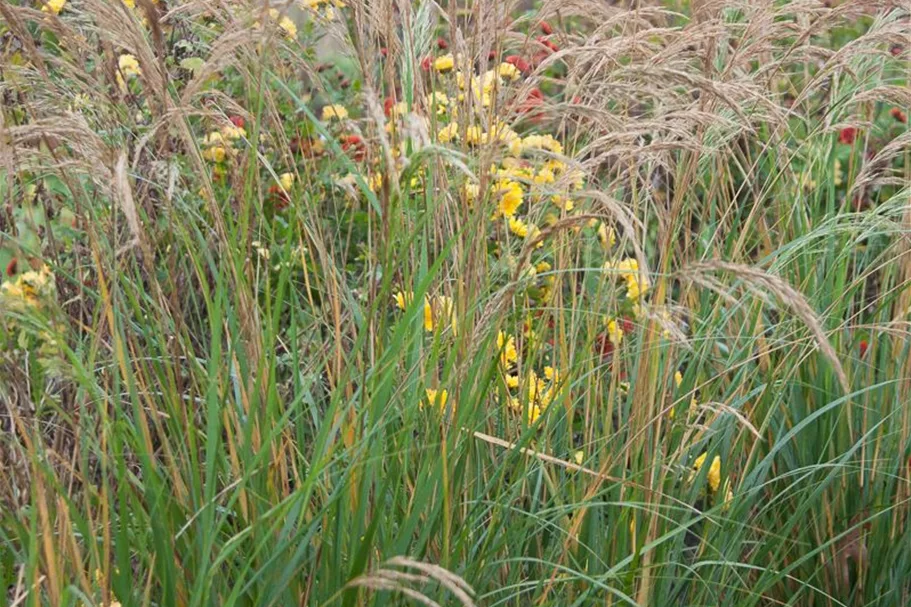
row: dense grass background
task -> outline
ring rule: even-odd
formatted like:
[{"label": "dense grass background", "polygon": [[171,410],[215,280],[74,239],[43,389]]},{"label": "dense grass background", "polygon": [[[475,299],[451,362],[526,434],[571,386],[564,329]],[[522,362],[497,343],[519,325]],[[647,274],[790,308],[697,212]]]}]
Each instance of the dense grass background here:
[{"label": "dense grass background", "polygon": [[[624,8],[590,0],[515,7],[502,3],[365,2],[272,5],[297,25],[291,37],[261,5],[241,2],[70,0],[59,13],[17,0],[0,5],[2,72],[0,257],[5,283],[32,291],[0,297],[0,555],[1,605],[696,605],[907,605],[911,600],[911,339],[911,234],[907,7],[807,2],[644,3]],[[560,159],[586,176],[571,212],[526,202],[523,212],[543,229],[540,238],[517,238],[499,218],[487,168],[509,155],[496,142],[468,145],[468,128],[493,129],[500,119],[523,134],[551,133],[564,145]],[[421,62],[449,52],[466,74],[518,55],[533,64],[485,109],[466,94],[458,114],[461,141],[440,144],[424,95],[454,82]],[[549,406],[533,421],[509,408],[499,332],[516,338],[518,376],[558,369]],[[636,310],[602,265],[633,257],[650,286]],[[245,134],[214,163],[210,134],[243,117]],[[451,297],[453,313],[424,330],[424,295]],[[605,318],[627,319],[622,343],[606,347]],[[407,115],[387,132],[386,97],[405,104]],[[721,461],[716,492],[708,465],[693,471],[699,455]],[[350,119],[323,119],[322,106],[343,103]],[[427,402],[426,389],[448,390],[443,411]],[[142,73],[131,77],[118,57],[133,54]],[[530,117],[521,104],[534,89],[542,100]],[[403,311],[392,303],[398,291],[414,292]],[[465,181],[479,184],[479,198],[468,205]],[[613,246],[599,239],[599,225],[615,231]],[[541,32],[556,48],[542,54]]]}]

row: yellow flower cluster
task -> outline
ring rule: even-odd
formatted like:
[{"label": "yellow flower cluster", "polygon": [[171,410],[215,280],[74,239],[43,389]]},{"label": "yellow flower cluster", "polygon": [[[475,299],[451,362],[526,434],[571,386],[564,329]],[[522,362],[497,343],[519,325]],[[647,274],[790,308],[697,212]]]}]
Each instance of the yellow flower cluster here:
[{"label": "yellow flower cluster", "polygon": [[349,114],[346,108],[339,104],[331,104],[323,107],[321,113],[321,119],[324,121],[337,120],[341,121],[348,118]]},{"label": "yellow flower cluster", "polygon": [[204,149],[202,153],[203,158],[214,163],[220,163],[224,161],[226,157],[236,155],[236,149],[233,144],[246,136],[246,132],[243,128],[230,124],[217,131],[213,131],[206,135],[202,142]]},{"label": "yellow flower cluster", "polygon": [[[427,388],[425,392],[427,402],[441,411],[445,410],[448,398],[448,393],[446,389],[439,390]],[[419,405],[423,408],[423,402]]]},{"label": "yellow flower cluster", "polygon": [[646,293],[650,286],[647,277],[640,272],[638,261],[633,258],[627,258],[617,262],[606,262],[603,267],[605,271],[617,274],[621,278],[626,281],[626,295],[627,299],[635,303]]},{"label": "yellow flower cluster", "polygon": [[[425,297],[423,311],[423,325],[425,330],[430,332],[439,327],[450,327],[455,334],[457,326],[454,303],[451,297],[443,295],[438,295],[431,297]],[[397,308],[404,311],[414,298],[413,292],[398,291],[393,296],[394,302]]]},{"label": "yellow flower cluster", "polygon": [[53,298],[56,292],[56,286],[53,275],[48,266],[44,265],[39,271],[30,270],[17,275],[15,279],[3,283],[0,287],[0,296],[5,307],[9,309],[22,309],[28,307],[40,307],[41,302]]},{"label": "yellow flower cluster", "polygon": [[335,18],[335,9],[340,8],[344,8],[347,4],[342,0],[300,0],[301,5],[306,9],[310,10],[330,21]]},{"label": "yellow flower cluster", "polygon": [[67,0],[49,0],[43,5],[41,11],[47,13],[57,15],[62,11],[66,4]]},{"label": "yellow flower cluster", "polygon": [[142,70],[136,57],[131,54],[125,53],[118,57],[118,70],[116,74],[116,78],[118,86],[122,92],[126,93],[128,90],[127,81],[142,75]]},{"label": "yellow flower cluster", "polygon": [[141,75],[143,73],[135,56],[124,53],[118,59],[118,65],[120,73],[126,78],[130,78]]},{"label": "yellow flower cluster", "polygon": [[515,337],[500,330],[497,339],[497,347],[499,351],[499,359],[504,383],[509,391],[508,402],[509,409],[518,413],[524,414],[529,424],[533,424],[547,408],[553,400],[559,387],[559,373],[550,365],[543,368],[543,377],[538,375],[532,368],[528,370],[523,382],[516,371],[519,359],[519,355],[516,345]]},{"label": "yellow flower cluster", "polygon": [[[721,484],[721,461],[720,456],[715,456],[710,465],[707,475],[707,482],[709,487],[713,493],[717,491]],[[695,461],[693,465],[693,471],[691,475],[691,480],[700,471],[707,458],[707,453],[702,453]]]},{"label": "yellow flower cluster", "polygon": [[[693,416],[696,412],[698,408],[698,400],[694,397],[691,398],[688,410],[688,416]],[[676,371],[674,377],[675,386],[679,389],[683,382],[683,377],[681,371]],[[676,416],[675,408],[671,408],[668,412],[668,417],[670,420],[674,420]]]},{"label": "yellow flower cluster", "polygon": [[297,27],[293,20],[286,15],[281,15],[277,9],[270,9],[269,14],[271,19],[276,22],[287,38],[292,39],[296,38],[297,34]]}]

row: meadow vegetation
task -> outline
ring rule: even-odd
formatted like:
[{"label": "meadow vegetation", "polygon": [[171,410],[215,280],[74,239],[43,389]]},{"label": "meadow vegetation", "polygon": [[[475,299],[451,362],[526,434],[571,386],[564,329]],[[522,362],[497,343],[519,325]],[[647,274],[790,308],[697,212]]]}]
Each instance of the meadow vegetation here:
[{"label": "meadow vegetation", "polygon": [[911,17],[907,3],[725,0],[647,2],[462,0],[5,0],[0,3],[0,96],[0,606],[225,606],[354,605],[573,606],[903,606],[911,604],[911,133],[908,129]]}]

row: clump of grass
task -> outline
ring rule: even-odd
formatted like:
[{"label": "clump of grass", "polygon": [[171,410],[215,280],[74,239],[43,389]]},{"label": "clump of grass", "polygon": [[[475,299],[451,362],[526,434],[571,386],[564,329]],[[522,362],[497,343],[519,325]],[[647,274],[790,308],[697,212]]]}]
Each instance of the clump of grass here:
[{"label": "clump of grass", "polygon": [[729,2],[622,7],[587,1],[540,4],[363,2],[246,3],[54,0],[0,4],[2,69],[0,286],[0,501],[0,572],[9,605],[566,604],[899,605],[909,602],[909,316],[911,297],[906,9]]}]

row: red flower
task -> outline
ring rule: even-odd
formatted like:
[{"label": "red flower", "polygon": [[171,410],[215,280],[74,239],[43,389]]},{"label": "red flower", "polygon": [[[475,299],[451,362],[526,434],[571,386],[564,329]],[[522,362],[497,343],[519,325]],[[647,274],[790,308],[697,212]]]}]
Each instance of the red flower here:
[{"label": "red flower", "polygon": [[356,161],[360,161],[364,159],[366,155],[366,147],[362,138],[358,135],[352,134],[343,137],[341,146],[343,151],[351,153],[352,158]]},{"label": "red flower", "polygon": [[245,128],[245,120],[242,116],[234,115],[229,118],[233,125],[238,128]]},{"label": "red flower", "polygon": [[516,108],[518,112],[525,114],[532,114],[528,117],[533,121],[540,121],[543,117],[543,113],[538,111],[544,103],[544,97],[542,92],[536,87],[531,90],[523,101]]},{"label": "red flower", "polygon": [[906,113],[901,110],[901,109],[897,107],[893,107],[890,111],[891,116],[897,121],[903,124],[907,123],[908,119]]},{"label": "red flower", "polygon": [[268,192],[273,203],[276,211],[282,211],[286,209],[290,203],[290,200],[288,196],[279,185],[275,184],[269,187]]},{"label": "red flower", "polygon": [[614,345],[610,340],[609,336],[606,332],[597,336],[594,346],[595,346],[595,353],[603,360],[609,360],[612,356],[615,349]]},{"label": "red flower", "polygon": [[395,103],[394,99],[391,97],[386,97],[384,101],[384,113],[386,117],[390,117],[392,109]]},{"label": "red flower", "polygon": [[436,43],[438,48],[442,50],[444,50],[448,48],[448,44],[446,40],[441,37],[437,39]]},{"label": "red flower", "polygon": [[839,137],[839,141],[840,143],[849,145],[853,144],[856,138],[859,130],[855,127],[846,127],[840,130]]},{"label": "red flower", "polygon": [[554,32],[550,24],[543,20],[540,24],[540,30],[546,35],[550,35]]},{"label": "red flower", "polygon": [[380,54],[384,57],[388,57],[388,48],[386,47],[381,47],[380,52]]},{"label": "red flower", "polygon": [[552,51],[543,49],[537,52],[536,52],[532,59],[532,65],[536,67],[540,65],[544,61],[545,61]]},{"label": "red flower", "polygon": [[554,43],[543,36],[536,37],[538,42],[552,51],[555,52],[559,50],[559,47]]},{"label": "red flower", "polygon": [[488,54],[488,61],[492,61],[496,59],[497,54],[496,50],[490,50]]},{"label": "red flower", "polygon": [[635,329],[634,324],[631,318],[624,316],[620,322],[620,326],[621,330],[625,333],[630,333]]},{"label": "red flower", "polygon": [[865,357],[866,354],[868,349],[868,342],[865,340],[861,340],[859,344],[859,353],[861,358]]},{"label": "red flower", "polygon": [[513,65],[523,73],[527,73],[531,67],[528,61],[517,55],[510,55],[505,58],[505,62]]},{"label": "red flower", "polygon": [[432,61],[432,57],[430,56],[426,56],[421,62],[421,67],[423,71],[429,71],[431,67]]},{"label": "red flower", "polygon": [[7,276],[12,276],[17,273],[17,258],[13,257],[6,267],[6,272]]}]

